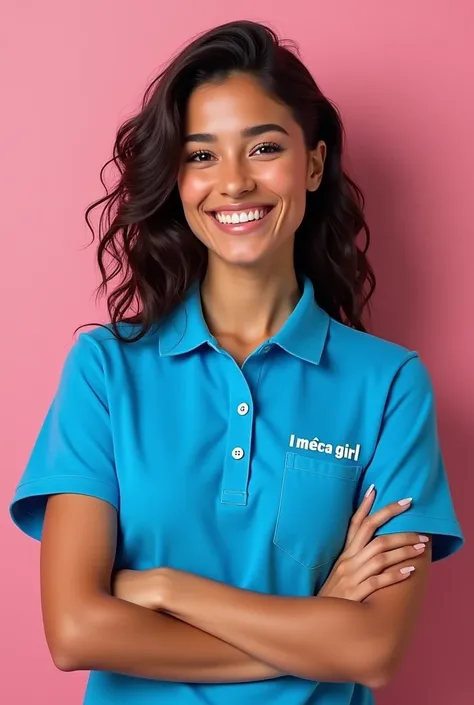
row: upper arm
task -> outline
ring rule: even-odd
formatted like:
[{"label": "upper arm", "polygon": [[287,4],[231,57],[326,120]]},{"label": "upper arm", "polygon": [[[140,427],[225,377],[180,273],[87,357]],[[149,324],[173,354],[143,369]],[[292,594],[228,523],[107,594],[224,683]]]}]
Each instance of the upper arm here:
[{"label": "upper arm", "polygon": [[463,545],[464,536],[456,516],[438,437],[434,392],[429,374],[418,356],[411,356],[399,369],[392,383],[385,407],[378,441],[372,458],[365,471],[358,500],[359,505],[369,485],[375,483],[376,496],[371,513],[390,503],[406,497],[413,497],[412,505],[404,512],[392,518],[376,530],[375,535],[403,532],[418,532],[431,537],[423,554],[405,563],[417,567],[408,579],[377,591],[369,596],[366,601],[374,611],[375,624],[382,632],[385,650],[382,660],[392,674],[402,655],[416,620],[426,586],[430,563],[445,558],[454,553]]},{"label": "upper arm", "polygon": [[380,669],[388,680],[392,678],[402,658],[410,638],[416,626],[417,618],[426,590],[432,558],[432,536],[423,554],[401,563],[400,567],[412,565],[415,569],[408,579],[375,591],[364,600],[371,610],[373,620],[382,636],[378,643],[384,646],[379,655],[381,665]]},{"label": "upper arm", "polygon": [[52,655],[56,663],[66,658],[77,638],[78,633],[83,626],[88,611],[98,597],[110,594],[110,584],[116,548],[117,524],[117,512],[111,504],[95,497],[75,494],[58,494],[48,498],[44,520],[41,547],[41,595],[43,618],[46,638]]},{"label": "upper arm", "polygon": [[45,632],[54,658],[62,653],[64,645],[77,627],[89,599],[108,590],[116,546],[116,527],[119,504],[119,486],[115,468],[114,451],[105,372],[107,361],[99,344],[83,333],[67,355],[57,389],[43,422],[26,467],[18,485],[10,507],[11,516],[16,525],[29,536],[41,541],[41,586]]}]

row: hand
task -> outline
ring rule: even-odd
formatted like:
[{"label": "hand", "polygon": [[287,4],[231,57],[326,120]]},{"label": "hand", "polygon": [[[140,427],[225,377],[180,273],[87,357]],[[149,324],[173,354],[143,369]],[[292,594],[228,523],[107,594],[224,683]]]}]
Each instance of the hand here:
[{"label": "hand", "polygon": [[160,586],[160,568],[155,569],[141,570],[129,570],[127,569],[119,571],[115,574],[112,585],[112,594],[116,597],[146,608],[154,610],[159,610],[161,605]]},{"label": "hand", "polygon": [[411,503],[402,506],[397,502],[387,505],[368,517],[376,493],[372,491],[363,501],[352,518],[345,545],[328,578],[318,593],[319,597],[336,597],[361,602],[374,592],[383,587],[403,581],[410,577],[412,571],[401,573],[401,564],[422,554],[424,549],[413,547],[429,540],[429,538],[412,532],[383,535],[372,538],[376,529],[386,523],[389,519],[402,513],[410,507]]}]

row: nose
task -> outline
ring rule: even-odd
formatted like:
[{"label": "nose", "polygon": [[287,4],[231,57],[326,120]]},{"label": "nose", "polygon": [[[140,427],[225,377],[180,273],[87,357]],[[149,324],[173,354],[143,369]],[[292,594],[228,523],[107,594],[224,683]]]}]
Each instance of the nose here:
[{"label": "nose", "polygon": [[219,188],[221,195],[225,195],[235,199],[239,197],[243,194],[254,190],[255,186],[255,181],[249,173],[247,167],[238,159],[229,159],[221,163],[219,174]]}]

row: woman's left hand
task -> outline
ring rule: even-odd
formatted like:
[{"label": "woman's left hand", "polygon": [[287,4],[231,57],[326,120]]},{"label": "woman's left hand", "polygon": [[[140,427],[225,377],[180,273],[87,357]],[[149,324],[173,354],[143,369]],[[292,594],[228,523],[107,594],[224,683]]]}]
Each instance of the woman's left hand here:
[{"label": "woman's left hand", "polygon": [[125,569],[117,572],[113,578],[112,587],[112,595],[118,598],[155,611],[159,610],[162,604],[160,585],[161,583],[160,568],[155,569],[141,570],[131,570]]}]

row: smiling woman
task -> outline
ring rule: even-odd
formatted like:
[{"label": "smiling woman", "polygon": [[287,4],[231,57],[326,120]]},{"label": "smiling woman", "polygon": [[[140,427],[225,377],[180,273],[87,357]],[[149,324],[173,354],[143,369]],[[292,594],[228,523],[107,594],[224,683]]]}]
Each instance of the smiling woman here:
[{"label": "smiling woman", "polygon": [[[428,373],[416,352],[366,333],[361,317],[376,283],[365,253],[369,237],[361,193],[342,168],[343,127],[337,112],[301,61],[265,26],[243,20],[214,28],[188,45],[148,87],[141,111],[119,129],[113,155],[121,176],[114,190],[87,209],[105,203],[97,254],[104,292],[115,278],[121,278],[107,299],[110,321],[80,335],[65,361],[60,383],[10,507],[12,519],[26,533],[41,541],[41,595],[45,632],[53,660],[60,670],[90,670],[86,705],[132,704],[215,705],[372,705],[372,690],[392,679],[416,620],[430,564],[459,550],[464,539],[455,514],[437,438],[434,394]],[[367,237],[364,251],[355,242],[362,229]]]},{"label": "smiling woman", "polygon": [[[264,273],[283,266],[287,277],[294,265],[299,274],[308,276],[315,286],[315,299],[333,318],[363,331],[362,313],[375,288],[375,276],[365,254],[370,242],[370,231],[363,215],[363,194],[342,168],[343,127],[337,108],[322,93],[311,74],[294,52],[270,28],[248,21],[228,23],[199,36],[184,49],[146,89],[141,112],[122,125],[117,134],[113,157],[122,175],[114,190],[87,208],[86,221],[92,209],[106,203],[99,231],[98,263],[104,280],[99,288],[101,294],[115,278],[122,280],[106,299],[114,335],[128,343],[146,334],[152,326],[180,302],[192,281],[203,281],[210,259],[219,268],[226,262],[240,268],[258,265]],[[131,339],[114,323],[125,320],[138,326]],[[355,240],[363,229],[367,238],[362,250]],[[296,279],[291,275],[294,304]],[[126,259],[117,255],[121,250],[130,254]],[[138,307],[136,315],[129,315],[131,306]]]}]

